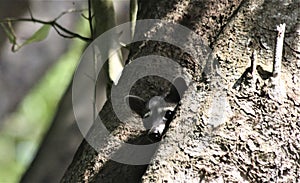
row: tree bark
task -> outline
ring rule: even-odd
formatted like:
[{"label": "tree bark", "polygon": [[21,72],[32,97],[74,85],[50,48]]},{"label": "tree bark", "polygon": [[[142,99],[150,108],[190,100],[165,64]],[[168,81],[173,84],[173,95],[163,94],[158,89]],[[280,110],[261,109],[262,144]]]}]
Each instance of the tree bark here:
[{"label": "tree bark", "polygon": [[[239,182],[252,181],[296,181],[299,177],[299,121],[300,117],[299,104],[299,82],[295,84],[300,73],[292,68],[298,63],[297,56],[299,48],[290,42],[286,43],[291,47],[284,56],[287,61],[284,65],[286,72],[281,78],[284,84],[279,88],[287,92],[280,100],[269,93],[275,88],[269,85],[270,75],[266,74],[273,61],[273,52],[265,46],[273,47],[273,30],[279,22],[284,21],[291,23],[287,27],[287,31],[296,32],[298,12],[294,7],[298,5],[296,1],[284,4],[256,1],[225,1],[188,1],[184,0],[162,1],[148,1],[144,0],[139,3],[138,19],[161,19],[179,23],[194,31],[208,45],[213,49],[213,56],[217,58],[203,66],[198,59],[182,53],[177,48],[161,43],[154,43],[147,41],[133,44],[130,55],[131,60],[147,54],[159,54],[175,60],[191,74],[194,81],[188,88],[176,113],[175,119],[171,122],[170,127],[155,152],[152,152],[152,162],[148,165],[127,165],[108,159],[110,150],[117,147],[116,144],[100,144],[98,153],[85,140],[81,145],[72,163],[61,182],[165,182],[234,181]],[[110,97],[99,115],[106,126],[114,135],[119,136],[123,139],[129,139],[132,144],[149,143],[145,136],[129,130],[114,114]],[[252,72],[250,60],[253,50],[257,50],[257,72]],[[96,141],[102,136],[94,130],[99,124],[95,123],[88,136]],[[276,20],[269,18],[275,9],[286,16],[278,16]],[[140,85],[146,88],[150,84],[144,81]],[[209,71],[203,77],[202,72],[206,67]],[[195,52],[201,52],[200,48],[195,46]],[[140,121],[139,116],[129,120]],[[294,39],[299,39],[299,35],[293,34]],[[147,90],[135,91],[140,94]],[[250,73],[256,74],[254,78]],[[279,10],[279,6],[284,8]],[[253,77],[256,81],[252,82]]]}]

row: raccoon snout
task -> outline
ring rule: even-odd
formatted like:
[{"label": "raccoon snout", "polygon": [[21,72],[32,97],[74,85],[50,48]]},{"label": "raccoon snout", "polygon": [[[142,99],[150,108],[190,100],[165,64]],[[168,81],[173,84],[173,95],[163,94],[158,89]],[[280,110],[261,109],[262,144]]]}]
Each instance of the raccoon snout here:
[{"label": "raccoon snout", "polygon": [[150,139],[156,141],[161,140],[161,138],[165,129],[165,124],[161,124],[157,126],[154,126],[149,130],[148,135]]},{"label": "raccoon snout", "polygon": [[154,133],[149,133],[148,136],[151,140],[155,142],[160,141],[162,136],[160,136],[162,135],[156,132],[152,132]]}]

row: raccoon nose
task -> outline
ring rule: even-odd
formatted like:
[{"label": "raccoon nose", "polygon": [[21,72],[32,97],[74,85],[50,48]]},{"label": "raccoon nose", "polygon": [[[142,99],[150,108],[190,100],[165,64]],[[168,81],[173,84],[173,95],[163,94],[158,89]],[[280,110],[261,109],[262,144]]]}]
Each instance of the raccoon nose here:
[{"label": "raccoon nose", "polygon": [[149,132],[149,134],[148,135],[151,140],[157,142],[155,141],[160,141],[161,139],[161,134],[157,131],[153,132]]}]

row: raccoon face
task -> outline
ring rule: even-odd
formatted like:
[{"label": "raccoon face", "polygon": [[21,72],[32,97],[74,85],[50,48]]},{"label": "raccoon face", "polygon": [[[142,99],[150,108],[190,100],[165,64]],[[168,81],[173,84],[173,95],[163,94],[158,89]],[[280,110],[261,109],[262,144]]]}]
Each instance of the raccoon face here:
[{"label": "raccoon face", "polygon": [[169,124],[172,120],[175,114],[175,109],[179,102],[184,92],[187,88],[187,86],[182,78],[177,78],[171,87],[170,92],[164,95],[160,96],[154,96],[147,102],[143,99],[137,96],[131,95],[127,96],[129,105],[133,111],[134,111],[142,117],[144,127],[148,130],[148,134],[149,138],[153,141],[159,141],[165,132]]}]

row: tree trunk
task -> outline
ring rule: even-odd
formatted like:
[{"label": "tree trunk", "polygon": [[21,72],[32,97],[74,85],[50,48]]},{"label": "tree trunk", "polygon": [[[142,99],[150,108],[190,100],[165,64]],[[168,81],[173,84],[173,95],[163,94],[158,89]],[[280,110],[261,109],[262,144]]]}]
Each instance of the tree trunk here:
[{"label": "tree trunk", "polygon": [[[227,182],[280,181],[296,182],[300,175],[299,154],[300,150],[299,141],[300,116],[299,105],[299,71],[295,69],[299,64],[299,42],[293,40],[299,40],[299,24],[297,6],[297,1],[288,3],[261,1],[225,1],[188,1],[184,0],[162,1],[152,1],[142,0],[139,5],[138,19],[161,19],[179,23],[194,31],[212,50],[212,62],[200,60],[207,57],[202,54],[200,58],[195,58],[172,45],[150,41],[144,41],[133,44],[129,60],[133,60],[144,55],[152,54],[161,55],[177,61],[191,76],[193,80],[184,95],[168,130],[155,151],[149,153],[152,159],[150,165],[135,165],[123,164],[109,159],[112,149],[117,155],[123,148],[108,139],[95,149],[84,140],[61,182],[180,182],[223,181]],[[140,134],[128,128],[114,115],[110,97],[100,113],[102,120],[111,133],[132,144],[149,144],[145,134]],[[269,71],[273,64],[274,51],[270,48],[275,47],[276,33],[272,30],[281,23],[287,23],[286,37],[280,82],[276,83],[272,82],[275,76]],[[97,131],[99,124],[95,123],[86,138],[98,142],[103,136]],[[149,83],[154,78],[140,82],[142,87],[133,92],[149,97]],[[191,45],[186,45],[191,51],[192,47],[195,53],[205,53],[198,42]],[[144,34],[150,38],[161,30],[157,28]],[[130,121],[142,122],[138,116],[130,118]],[[163,85],[163,92],[169,89]],[[136,27],[136,32],[144,27]]]}]

